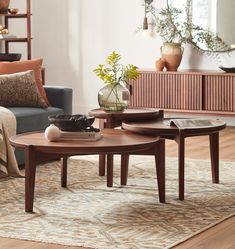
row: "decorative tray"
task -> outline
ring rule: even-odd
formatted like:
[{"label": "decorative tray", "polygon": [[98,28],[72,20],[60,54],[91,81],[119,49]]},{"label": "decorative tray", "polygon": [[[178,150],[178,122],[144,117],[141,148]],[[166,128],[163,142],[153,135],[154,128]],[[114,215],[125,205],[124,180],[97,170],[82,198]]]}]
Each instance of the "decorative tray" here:
[{"label": "decorative tray", "polygon": [[92,126],[92,125],[96,117],[78,114],[77,114],[75,115],[52,115],[48,117],[50,123],[56,125],[60,130],[65,131],[94,131],[99,130],[93,127]]},{"label": "decorative tray", "polygon": [[220,69],[228,73],[235,73],[235,67],[229,67],[219,66]]}]

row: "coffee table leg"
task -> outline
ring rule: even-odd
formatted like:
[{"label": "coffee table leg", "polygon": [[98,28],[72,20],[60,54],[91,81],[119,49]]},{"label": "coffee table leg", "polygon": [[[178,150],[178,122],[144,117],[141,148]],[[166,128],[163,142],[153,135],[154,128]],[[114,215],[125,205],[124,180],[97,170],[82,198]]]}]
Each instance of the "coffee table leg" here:
[{"label": "coffee table leg", "polygon": [[122,155],[121,156],[121,180],[120,178],[121,182],[121,185],[127,185],[128,172],[129,162],[129,156],[128,154],[124,154]]},{"label": "coffee table leg", "polygon": [[61,159],[61,187],[62,187],[66,188],[67,186],[67,160],[68,160],[67,156],[63,157]]},{"label": "coffee table leg", "polygon": [[179,200],[184,200],[184,178],[185,172],[184,174],[185,166],[185,138],[183,134],[181,134],[175,139],[178,144],[178,169],[179,187]]},{"label": "coffee table leg", "polygon": [[157,179],[158,186],[159,198],[160,203],[165,203],[165,141],[164,139],[160,139],[156,147],[155,162],[156,165]]},{"label": "coffee table leg", "polygon": [[106,156],[105,154],[100,154],[99,157],[99,176],[105,176],[105,170]]},{"label": "coffee table leg", "polygon": [[209,135],[210,145],[211,164],[212,174],[212,182],[215,183],[219,183],[219,134],[218,132]]},{"label": "coffee table leg", "polygon": [[112,187],[113,185],[113,156],[112,154],[108,154],[107,157],[107,187]]},{"label": "coffee table leg", "polygon": [[25,212],[33,212],[33,204],[34,196],[35,180],[36,168],[36,164],[35,153],[33,149],[33,146],[27,146],[25,150]]}]

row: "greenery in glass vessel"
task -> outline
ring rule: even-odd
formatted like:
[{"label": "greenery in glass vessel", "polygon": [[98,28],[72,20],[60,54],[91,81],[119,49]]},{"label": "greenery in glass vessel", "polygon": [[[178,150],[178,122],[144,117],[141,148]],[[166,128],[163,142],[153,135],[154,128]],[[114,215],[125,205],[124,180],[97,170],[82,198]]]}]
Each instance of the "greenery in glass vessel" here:
[{"label": "greenery in glass vessel", "polygon": [[111,112],[124,111],[128,106],[130,95],[129,91],[126,87],[129,80],[135,80],[139,77],[138,67],[130,64],[126,66],[120,63],[121,57],[119,54],[114,51],[106,58],[106,65],[100,64],[94,71],[96,75],[104,81],[105,85],[98,93],[98,101],[100,106],[103,110],[107,112]]}]

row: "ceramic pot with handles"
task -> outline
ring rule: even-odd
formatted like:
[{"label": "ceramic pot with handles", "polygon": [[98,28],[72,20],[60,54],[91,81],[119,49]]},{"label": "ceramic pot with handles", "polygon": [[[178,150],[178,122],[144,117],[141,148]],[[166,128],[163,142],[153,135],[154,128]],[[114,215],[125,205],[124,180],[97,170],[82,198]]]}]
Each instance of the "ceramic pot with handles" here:
[{"label": "ceramic pot with handles", "polygon": [[180,43],[164,43],[162,47],[161,45],[161,53],[162,57],[165,61],[165,66],[168,72],[169,71],[177,71],[178,68],[181,62],[184,49],[181,45]]},{"label": "ceramic pot with handles", "polygon": [[7,14],[8,13],[8,9],[10,2],[10,0],[0,0],[0,14]]}]

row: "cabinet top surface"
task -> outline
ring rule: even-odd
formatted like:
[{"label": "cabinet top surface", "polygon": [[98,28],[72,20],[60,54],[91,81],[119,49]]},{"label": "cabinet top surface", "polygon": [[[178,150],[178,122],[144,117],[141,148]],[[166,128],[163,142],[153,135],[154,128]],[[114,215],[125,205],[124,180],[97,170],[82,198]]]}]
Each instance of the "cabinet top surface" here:
[{"label": "cabinet top surface", "polygon": [[140,73],[148,73],[165,74],[191,74],[208,75],[222,75],[231,76],[235,76],[235,73],[228,73],[224,72],[221,70],[212,70],[194,69],[184,69],[177,71],[162,71],[158,72],[153,68],[142,68],[144,69],[139,69]]}]

